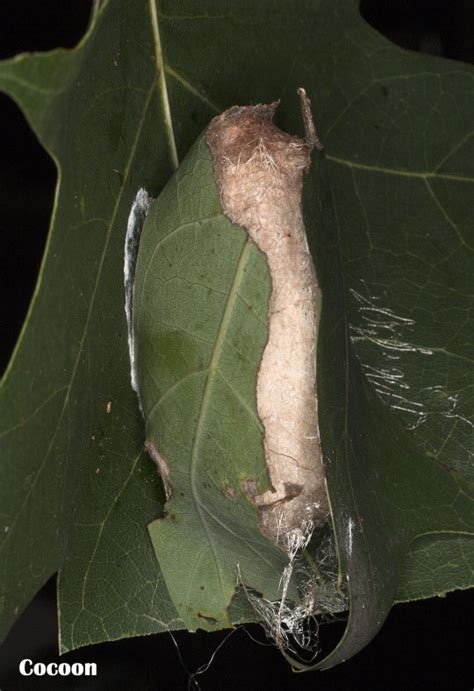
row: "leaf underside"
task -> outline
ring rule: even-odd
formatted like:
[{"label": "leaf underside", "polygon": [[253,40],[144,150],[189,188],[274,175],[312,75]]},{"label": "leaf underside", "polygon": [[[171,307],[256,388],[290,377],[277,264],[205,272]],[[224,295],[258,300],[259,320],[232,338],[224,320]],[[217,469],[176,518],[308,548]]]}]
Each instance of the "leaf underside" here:
[{"label": "leaf underside", "polygon": [[304,0],[295,12],[290,3],[244,2],[222,8],[222,3],[161,0],[157,3],[118,0],[105,4],[83,42],[74,50],[22,56],[0,64],[0,88],[13,97],[59,168],[59,180],[49,238],[35,296],[1,391],[2,443],[0,537],[0,620],[4,634],[44,582],[57,570],[62,652],[94,642],[178,628],[182,625],[160,573],[145,526],[159,515],[164,495],[153,466],[142,450],[145,431],[130,384],[122,284],[123,245],[129,208],[139,186],[156,197],[212,115],[231,105],[282,100],[279,125],[293,133],[300,127],[294,90],[303,84],[311,99],[327,158],[316,162],[305,189],[305,214],[324,298],[318,361],[320,424],[342,574],[350,580],[351,613],[345,639],[326,666],[351,656],[374,636],[394,601],[423,598],[472,585],[474,557],[469,481],[473,482],[472,443],[472,232],[474,167],[472,121],[474,82],[472,67],[397,49],[363,23],[352,0]]}]

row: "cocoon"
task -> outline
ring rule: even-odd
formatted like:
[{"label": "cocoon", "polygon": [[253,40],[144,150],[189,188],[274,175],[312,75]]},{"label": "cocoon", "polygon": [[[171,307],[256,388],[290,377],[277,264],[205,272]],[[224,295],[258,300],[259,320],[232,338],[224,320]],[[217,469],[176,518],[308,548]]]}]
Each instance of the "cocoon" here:
[{"label": "cocoon", "polygon": [[[249,621],[248,593],[270,603],[283,599],[299,602],[302,590],[291,573],[297,545],[307,546],[312,528],[325,520],[328,511],[318,430],[316,391],[316,343],[321,297],[306,240],[301,211],[302,176],[309,165],[312,142],[282,132],[272,122],[275,104],[231,108],[211,122],[157,200],[152,201],[142,189],[131,212],[126,244],[125,285],[132,379],[145,420],[147,449],[162,478],[166,494],[164,511],[149,527],[154,550],[178,615],[189,630],[225,628],[240,620]],[[244,589],[247,613],[242,612],[241,585]],[[138,244],[139,221],[146,217]]]},{"label": "cocoon", "polygon": [[252,497],[260,509],[262,530],[272,539],[277,541],[280,533],[299,527],[309,518],[319,521],[327,515],[327,503],[317,418],[315,345],[320,311],[320,293],[307,243],[302,217],[301,198],[304,171],[309,167],[311,148],[305,141],[281,131],[272,122],[277,103],[273,104],[232,108],[213,120],[207,134],[223,211],[233,223],[243,227],[257,247],[264,253],[270,270],[271,292],[267,313],[269,334],[259,369],[256,389],[258,414],[264,428],[265,457],[272,484],[272,489]]}]

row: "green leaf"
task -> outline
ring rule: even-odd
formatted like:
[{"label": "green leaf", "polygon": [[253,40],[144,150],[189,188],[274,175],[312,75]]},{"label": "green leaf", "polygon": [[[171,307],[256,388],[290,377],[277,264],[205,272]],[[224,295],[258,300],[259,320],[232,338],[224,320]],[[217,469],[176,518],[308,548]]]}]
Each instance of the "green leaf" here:
[{"label": "green leaf", "polygon": [[[319,369],[320,432],[327,465],[327,478],[333,509],[333,520],[339,551],[341,573],[347,578],[351,602],[350,616],[344,636],[335,651],[316,666],[325,669],[348,659],[371,640],[382,624],[401,588],[409,589],[411,584],[403,581],[403,565],[411,549],[418,550],[427,537],[434,544],[443,544],[447,534],[461,538],[471,533],[474,519],[473,502],[473,484],[460,474],[443,467],[420,449],[411,430],[404,427],[364,371],[364,365],[356,356],[358,339],[349,337],[353,326],[348,320],[346,281],[342,253],[343,241],[338,207],[334,204],[336,184],[331,184],[324,160],[319,162],[318,179],[326,178],[326,186],[315,181],[306,187],[306,225],[323,293],[323,309],[318,353]],[[431,585],[437,581],[436,571],[423,579]],[[386,308],[383,319],[393,318],[393,314]],[[312,192],[318,188],[320,197],[315,200]],[[376,308],[371,307],[371,316],[377,313]],[[391,363],[389,359],[383,365],[388,369]],[[433,542],[437,533],[440,543]],[[397,370],[402,363],[397,359]]]},{"label": "green leaf", "polygon": [[278,599],[280,577],[288,561],[285,554],[259,532],[257,511],[247,487],[259,494],[271,488],[263,456],[263,428],[256,411],[256,380],[261,357],[268,338],[267,314],[271,283],[266,261],[243,229],[233,225],[223,214],[214,177],[211,152],[204,138],[199,139],[150,211],[142,231],[135,279],[133,314],[138,387],[146,421],[146,434],[168,466],[171,497],[166,504],[166,515],[150,525],[151,539],[173,601],[187,629],[204,628],[214,630],[232,626],[228,611],[238,580],[270,601]]},{"label": "green leaf", "polygon": [[[128,213],[139,184],[156,193],[173,170],[168,113],[157,73],[152,22],[143,3],[111,3],[104,10],[76,50],[22,56],[1,65],[0,85],[19,103],[42,143],[58,164],[59,178],[50,234],[38,285],[26,324],[2,387],[2,493],[1,624],[4,633],[44,582],[59,569],[59,599],[62,651],[96,641],[149,633],[181,626],[154,558],[145,525],[156,516],[163,495],[152,466],[143,450],[143,424],[134,393],[130,388],[123,295],[123,243]],[[135,39],[124,37],[125,28],[134,27]]]},{"label": "green leaf", "polygon": [[[329,169],[318,168],[307,187],[309,221],[320,220],[320,229],[312,241],[324,294],[319,361],[321,427],[328,465],[328,480],[343,577],[349,577],[352,602],[347,637],[328,665],[355,653],[377,632],[393,601],[427,597],[472,584],[474,545],[466,481],[472,478],[472,269],[473,161],[472,150],[473,68],[397,49],[364,24],[352,0],[306,0],[294,5],[269,1],[236,3],[114,0],[103,7],[85,39],[75,50],[24,56],[0,64],[0,87],[14,98],[58,166],[59,178],[51,229],[38,285],[22,336],[2,385],[1,622],[4,632],[50,575],[59,570],[61,649],[182,626],[162,579],[145,526],[159,515],[164,496],[152,464],[142,451],[145,429],[130,387],[122,283],[123,244],[129,208],[139,186],[156,196],[211,117],[226,106],[281,100],[280,124],[290,132],[300,127],[294,90],[303,85],[311,98]],[[311,211],[316,192],[322,202]]]}]

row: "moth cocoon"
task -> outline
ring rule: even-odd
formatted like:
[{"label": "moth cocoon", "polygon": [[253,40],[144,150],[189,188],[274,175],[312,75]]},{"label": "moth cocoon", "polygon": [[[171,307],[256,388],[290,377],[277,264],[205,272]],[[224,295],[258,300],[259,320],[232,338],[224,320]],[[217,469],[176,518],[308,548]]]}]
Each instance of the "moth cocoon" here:
[{"label": "moth cocoon", "polygon": [[306,238],[301,205],[303,176],[310,163],[311,143],[281,131],[271,122],[278,103],[273,104],[231,108],[213,120],[207,132],[207,141],[212,153],[215,177],[224,214],[234,223],[244,228],[253,242],[264,254],[268,263],[271,281],[271,294],[268,306],[268,338],[258,372],[256,396],[258,414],[264,429],[264,451],[272,489],[251,497],[259,509],[261,531],[275,542],[283,542],[283,536],[309,521],[316,525],[327,517],[328,507],[318,426],[316,388],[316,341],[321,299],[320,291]]},{"label": "moth cocoon", "polygon": [[160,514],[148,527],[153,547],[174,606],[188,630],[226,628],[234,624],[233,601],[244,592],[259,598],[254,607],[268,622],[277,607],[272,626],[278,645],[284,646],[283,630],[300,631],[302,620],[313,612],[320,586],[318,574],[303,572],[300,558],[316,525],[325,520],[328,510],[318,430],[316,391],[316,346],[321,297],[305,234],[301,206],[303,176],[310,163],[311,150],[317,143],[306,97],[301,92],[305,140],[281,132],[271,121],[277,104],[232,108],[213,120],[154,202],[141,190],[131,213],[126,240],[125,279],[132,385],[137,392],[145,423],[146,447],[162,478],[166,497]]}]

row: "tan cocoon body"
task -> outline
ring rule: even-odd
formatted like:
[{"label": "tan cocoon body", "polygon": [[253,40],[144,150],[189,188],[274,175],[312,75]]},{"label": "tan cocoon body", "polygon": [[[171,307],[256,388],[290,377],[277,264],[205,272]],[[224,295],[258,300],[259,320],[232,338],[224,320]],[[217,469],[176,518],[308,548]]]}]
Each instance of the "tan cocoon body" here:
[{"label": "tan cocoon body", "polygon": [[307,519],[317,524],[327,516],[328,508],[318,428],[315,380],[316,374],[315,352],[320,300],[320,293],[314,268],[307,244],[301,209],[303,175],[310,162],[310,147],[302,140],[281,131],[271,122],[277,104],[230,109],[214,119],[208,130],[207,139],[213,155],[214,169],[224,213],[233,223],[244,227],[251,239],[267,258],[272,286],[268,312],[269,332],[257,379],[257,410],[264,429],[265,458],[274,491],[251,497],[260,510],[261,528],[266,535],[278,543],[288,531],[301,527]]}]

